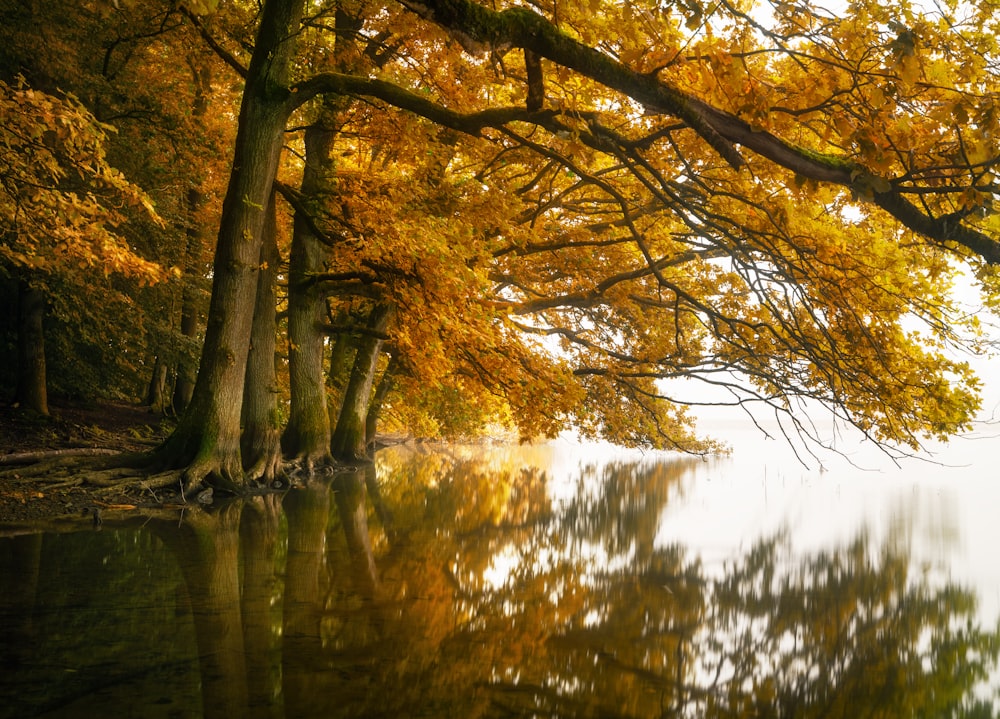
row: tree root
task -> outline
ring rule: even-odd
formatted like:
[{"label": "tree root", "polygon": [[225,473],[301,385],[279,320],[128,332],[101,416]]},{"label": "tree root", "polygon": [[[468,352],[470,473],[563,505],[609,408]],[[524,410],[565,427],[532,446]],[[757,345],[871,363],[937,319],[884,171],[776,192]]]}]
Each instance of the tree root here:
[{"label": "tree root", "polygon": [[129,477],[124,477],[114,482],[109,482],[96,491],[101,494],[110,494],[131,489],[135,489],[150,493],[158,501],[154,490],[180,485],[182,472],[178,470],[172,470],[145,477],[140,477],[133,475]]},{"label": "tree root", "polygon": [[0,466],[23,465],[28,465],[53,459],[71,457],[86,457],[104,455],[117,455],[122,453],[118,450],[99,448],[67,448],[69,449],[47,450],[17,453],[0,456]]},{"label": "tree root", "polygon": [[296,481],[307,481],[311,477],[335,474],[338,464],[328,456],[302,456],[290,461],[284,461],[279,451],[260,456],[254,465],[245,471],[240,465],[238,452],[228,456],[211,453],[195,458],[184,467],[173,466],[159,453],[117,453],[102,449],[81,449],[24,453],[0,458],[0,479],[18,485],[31,484],[47,492],[80,487],[89,488],[95,496],[130,495],[136,497],[145,496],[157,504],[161,503],[156,490],[179,489],[182,504],[191,501],[202,489],[211,488],[235,495],[246,495],[254,485],[275,488]]}]

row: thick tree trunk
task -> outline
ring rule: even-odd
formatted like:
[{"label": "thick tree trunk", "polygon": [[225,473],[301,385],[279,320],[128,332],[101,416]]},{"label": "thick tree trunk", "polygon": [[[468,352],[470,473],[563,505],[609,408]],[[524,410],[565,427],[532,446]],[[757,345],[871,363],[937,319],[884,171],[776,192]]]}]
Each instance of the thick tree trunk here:
[{"label": "thick tree trunk", "polygon": [[287,88],[289,67],[300,22],[303,0],[269,0],[264,4],[258,35],[248,71],[241,108],[231,176],[223,207],[214,265],[212,294],[200,367],[191,402],[175,431],[160,450],[159,458],[165,466],[186,467],[183,488],[187,492],[209,477],[227,486],[242,485],[243,475],[240,448],[240,419],[264,221],[283,142],[284,128],[292,105]]},{"label": "thick tree trunk", "polygon": [[[324,270],[331,249],[316,235],[313,222],[325,215],[336,190],[332,181],[336,169],[333,153],[338,127],[342,124],[340,116],[352,100],[338,95],[325,96],[316,121],[304,131],[305,165],[301,186],[302,205],[312,216],[296,211],[290,257],[288,319],[290,392],[291,396],[290,417],[283,441],[285,454],[304,463],[307,470],[330,459],[331,428],[323,366],[325,334],[320,327],[327,308],[324,293],[311,281],[312,275]],[[338,6],[335,13],[334,65],[339,72],[352,72],[360,55],[356,52],[355,39],[364,22]]]},{"label": "thick tree trunk", "polygon": [[[289,372],[291,401],[289,422],[282,441],[286,455],[303,462],[307,469],[330,459],[330,423],[326,405],[326,391],[323,363],[325,334],[320,330],[325,308],[325,297],[316,285],[310,281],[312,275],[323,270],[328,254],[327,247],[314,235],[310,219],[296,212],[290,257],[288,314]],[[336,132],[327,127],[325,114],[305,132],[306,161],[301,188],[304,203],[318,211],[327,200],[330,187],[329,176],[333,169],[332,151]]]},{"label": "thick tree trunk", "polygon": [[18,368],[16,394],[16,400],[22,408],[48,416],[46,364],[43,323],[46,301],[45,293],[22,279],[19,283],[18,308]]},{"label": "thick tree trunk", "polygon": [[261,252],[257,292],[243,397],[241,451],[247,481],[260,481],[268,484],[281,474],[280,424],[277,407],[277,382],[275,366],[276,306],[277,298],[276,283],[280,258],[276,241],[276,221],[273,195],[268,207]]},{"label": "thick tree trunk", "polygon": [[377,334],[384,333],[393,312],[392,306],[379,304],[373,309],[369,324],[372,334],[363,336],[359,343],[354,365],[332,441],[331,450],[335,458],[347,461],[359,461],[367,459],[366,422],[379,353],[382,345],[382,340],[377,338]]}]

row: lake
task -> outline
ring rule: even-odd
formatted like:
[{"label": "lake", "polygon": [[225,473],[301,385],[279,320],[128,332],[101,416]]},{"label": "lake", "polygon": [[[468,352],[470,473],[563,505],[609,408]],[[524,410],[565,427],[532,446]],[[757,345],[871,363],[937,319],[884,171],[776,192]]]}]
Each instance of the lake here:
[{"label": "lake", "polygon": [[995,446],[992,438],[957,440],[932,462],[909,460],[898,467],[863,444],[842,443],[838,454],[802,464],[787,444],[738,427],[728,433],[733,455],[708,459],[629,451],[565,440],[527,447],[414,446],[381,450],[374,466],[269,496],[197,510],[166,509],[144,516],[111,512],[97,529],[82,517],[49,527],[46,533],[0,530],[0,717],[745,717],[985,717],[997,714],[1000,595]]}]

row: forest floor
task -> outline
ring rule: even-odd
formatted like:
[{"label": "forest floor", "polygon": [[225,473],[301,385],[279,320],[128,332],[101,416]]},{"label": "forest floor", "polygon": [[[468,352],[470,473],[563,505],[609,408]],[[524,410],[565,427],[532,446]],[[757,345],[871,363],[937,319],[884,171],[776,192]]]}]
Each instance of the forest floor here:
[{"label": "forest floor", "polygon": [[124,493],[97,492],[93,487],[72,486],[50,487],[41,477],[19,477],[15,456],[31,453],[53,453],[66,450],[117,453],[146,451],[156,446],[168,433],[172,426],[170,422],[144,408],[122,403],[102,403],[88,406],[52,406],[50,418],[28,415],[9,405],[0,405],[0,523],[23,523],[68,515],[81,515],[96,508],[137,506],[151,498]]}]

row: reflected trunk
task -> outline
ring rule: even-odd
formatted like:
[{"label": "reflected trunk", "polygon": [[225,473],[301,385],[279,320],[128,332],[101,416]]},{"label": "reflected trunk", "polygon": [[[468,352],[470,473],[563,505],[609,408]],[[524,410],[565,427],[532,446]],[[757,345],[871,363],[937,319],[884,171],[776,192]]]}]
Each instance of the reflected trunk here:
[{"label": "reflected trunk", "polygon": [[395,548],[398,540],[398,534],[396,530],[392,512],[383,499],[378,479],[378,474],[374,464],[365,467],[364,472],[366,489],[376,514],[391,547]]},{"label": "reflected trunk", "polygon": [[43,534],[32,534],[0,540],[0,577],[2,581],[0,593],[0,671],[17,668],[32,654],[35,644],[34,608],[36,604]]},{"label": "reflected trunk", "polygon": [[287,519],[288,537],[283,616],[282,649],[282,684],[287,717],[308,716],[315,701],[315,686],[320,675],[322,648],[320,629],[323,607],[321,587],[325,558],[325,539],[329,516],[330,488],[326,483],[311,482],[301,489],[294,489],[286,494],[283,504]]},{"label": "reflected trunk", "polygon": [[240,529],[243,585],[241,606],[244,642],[247,659],[247,676],[250,719],[274,719],[278,716],[275,705],[280,692],[278,673],[273,670],[273,661],[279,646],[274,624],[272,605],[279,596],[279,580],[276,567],[281,511],[279,495],[272,494],[248,500],[244,509]]},{"label": "reflected trunk", "polygon": [[[340,474],[334,479],[333,486],[335,499],[350,555],[356,589],[364,598],[373,598],[378,588],[378,576],[367,519],[367,510],[365,476],[368,472],[368,467],[348,473]],[[374,466],[370,470],[374,475]]]},{"label": "reflected trunk", "polygon": [[228,718],[246,715],[248,702],[247,679],[241,610],[239,571],[240,521],[242,503],[234,503],[212,515],[192,513],[179,532],[160,531],[159,535],[175,553],[184,576],[191,604],[199,655],[202,683],[202,702],[205,719]]}]

